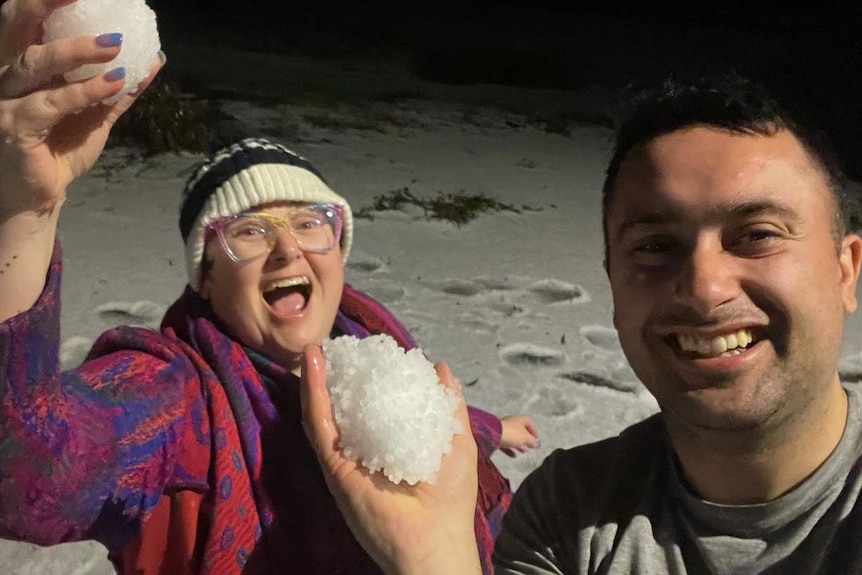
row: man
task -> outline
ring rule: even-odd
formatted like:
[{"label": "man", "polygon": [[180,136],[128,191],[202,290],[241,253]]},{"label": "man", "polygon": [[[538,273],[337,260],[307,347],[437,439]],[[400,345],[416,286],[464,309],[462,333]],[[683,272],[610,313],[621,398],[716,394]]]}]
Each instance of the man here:
[{"label": "man", "polygon": [[[657,399],[662,412],[607,440],[554,453],[519,487],[496,542],[494,560],[497,574],[600,574],[604,575],[725,574],[839,575],[862,572],[862,509],[856,505],[862,481],[862,389],[840,383],[837,368],[844,318],[856,309],[862,238],[849,231],[850,207],[841,170],[821,137],[804,127],[754,85],[730,75],[716,81],[687,84],[669,81],[640,98],[621,126],[604,187],[606,267],[613,294],[615,323],[625,354],[639,377]],[[466,473],[473,452],[459,440],[443,462],[438,484],[384,494],[340,456],[326,400],[319,350],[307,347],[304,362],[305,426],[340,505],[359,540],[389,573],[478,573],[474,544],[467,529],[475,479]]]},{"label": "man", "polygon": [[622,125],[604,186],[606,268],[613,293],[615,325],[630,365],[661,405],[661,413],[608,440],[553,454],[521,485],[494,551],[497,573],[630,574],[862,574],[862,505],[855,505],[862,485],[862,390],[840,383],[837,366],[845,315],[857,309],[856,290],[862,259],[862,239],[848,230],[849,210],[843,176],[821,138],[797,123],[759,90],[736,76],[716,82],[687,85],[668,82],[642,99]]}]

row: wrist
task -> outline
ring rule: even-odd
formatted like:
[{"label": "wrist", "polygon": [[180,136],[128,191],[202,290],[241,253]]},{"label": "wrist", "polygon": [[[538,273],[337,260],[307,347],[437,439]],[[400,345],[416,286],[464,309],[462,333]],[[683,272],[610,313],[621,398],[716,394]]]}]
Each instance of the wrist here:
[{"label": "wrist", "polygon": [[30,239],[41,234],[48,233],[53,235],[56,228],[61,207],[65,198],[35,206],[21,206],[16,208],[0,207],[0,227],[6,240],[17,238],[24,239]]},{"label": "wrist", "polygon": [[459,575],[482,575],[481,564],[472,524],[469,529],[459,536],[454,534],[445,542],[440,542],[434,547],[402,559],[394,568],[385,570],[388,575],[449,575],[457,573]]}]

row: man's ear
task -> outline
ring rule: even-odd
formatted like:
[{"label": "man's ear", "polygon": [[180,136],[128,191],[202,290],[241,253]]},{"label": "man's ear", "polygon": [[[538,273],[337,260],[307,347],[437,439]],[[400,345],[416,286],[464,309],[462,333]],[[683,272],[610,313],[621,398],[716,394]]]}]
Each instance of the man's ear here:
[{"label": "man's ear", "polygon": [[858,307],[856,292],[862,264],[862,239],[859,235],[853,234],[847,234],[842,241],[841,251],[839,255],[840,280],[842,285],[842,289],[845,311],[847,313],[853,313]]}]

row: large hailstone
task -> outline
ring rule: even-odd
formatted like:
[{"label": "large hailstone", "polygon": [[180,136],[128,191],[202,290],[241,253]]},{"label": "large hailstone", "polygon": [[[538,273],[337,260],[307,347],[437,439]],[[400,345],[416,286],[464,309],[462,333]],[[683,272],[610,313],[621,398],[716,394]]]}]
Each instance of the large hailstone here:
[{"label": "large hailstone", "polygon": [[440,385],[435,370],[419,348],[404,352],[389,335],[377,335],[361,339],[351,336],[342,336],[322,343],[327,373],[327,382],[334,418],[341,434],[340,447],[346,456],[360,463],[372,472],[382,471],[393,484],[404,481],[411,485],[421,481],[434,484],[443,455],[449,452],[453,435],[463,430],[454,413],[460,401],[456,393]]},{"label": "large hailstone", "polygon": [[117,32],[123,33],[123,43],[119,55],[112,61],[100,64],[88,64],[66,74],[65,80],[72,82],[90,78],[121,66],[127,68],[124,88],[117,95],[105,100],[106,105],[115,103],[125,95],[135,90],[140,82],[147,77],[161,47],[154,12],[141,0],[77,0],[71,4],[54,10],[43,23],[44,42],[61,38]]}]

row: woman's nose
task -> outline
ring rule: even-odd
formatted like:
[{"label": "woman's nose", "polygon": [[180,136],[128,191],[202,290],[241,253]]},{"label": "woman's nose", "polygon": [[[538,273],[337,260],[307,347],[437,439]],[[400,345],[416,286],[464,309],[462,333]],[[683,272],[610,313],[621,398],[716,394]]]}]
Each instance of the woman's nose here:
[{"label": "woman's nose", "polygon": [[282,259],[286,261],[290,261],[302,256],[302,251],[296,239],[285,226],[278,226],[275,230],[275,237],[270,256],[271,258]]}]

